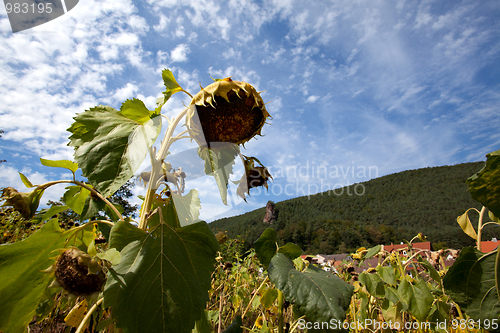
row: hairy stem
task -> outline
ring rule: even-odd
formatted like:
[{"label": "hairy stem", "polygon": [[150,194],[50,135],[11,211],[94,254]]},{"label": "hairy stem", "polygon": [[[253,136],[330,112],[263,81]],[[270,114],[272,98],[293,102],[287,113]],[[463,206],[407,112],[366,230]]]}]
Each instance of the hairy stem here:
[{"label": "hairy stem", "polygon": [[147,193],[145,199],[143,203],[140,217],[139,228],[145,230],[147,226],[147,217],[150,212],[152,203],[153,197],[156,191],[156,179],[161,169],[161,162],[158,167],[158,162],[155,157],[156,151],[156,147],[150,147],[150,156],[152,169],[149,180],[147,189]]},{"label": "hairy stem", "polygon": [[181,120],[187,113],[189,109],[187,106],[183,111],[170,121],[168,128],[163,141],[162,142],[161,146],[156,156],[156,160],[163,161],[167,154],[168,150],[173,142],[172,141],[173,134],[175,129]]},{"label": "hairy stem", "polygon": [[181,113],[169,121],[169,124],[163,141],[157,154],[155,147],[151,147],[150,154],[152,168],[146,196],[142,206],[141,216],[140,217],[139,228],[145,230],[147,227],[147,217],[150,213],[152,200],[157,189],[156,184],[158,178],[161,174],[162,170],[162,164],[172,143],[178,140],[173,135],[175,129],[190,108],[185,108]]}]

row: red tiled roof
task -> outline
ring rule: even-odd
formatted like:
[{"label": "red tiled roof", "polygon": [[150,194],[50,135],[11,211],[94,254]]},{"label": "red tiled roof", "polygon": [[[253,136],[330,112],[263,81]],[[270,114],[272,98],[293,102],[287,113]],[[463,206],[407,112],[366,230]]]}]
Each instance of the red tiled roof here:
[{"label": "red tiled roof", "polygon": [[481,252],[486,253],[490,252],[496,249],[500,243],[500,242],[496,241],[482,241],[481,244]]},{"label": "red tiled roof", "polygon": [[[395,244],[397,245],[392,244],[390,245],[384,245],[383,249],[390,252],[394,250],[397,250],[406,248],[409,246],[406,244]],[[431,243],[429,241],[425,242],[413,243],[413,248],[423,250],[431,250]]]}]

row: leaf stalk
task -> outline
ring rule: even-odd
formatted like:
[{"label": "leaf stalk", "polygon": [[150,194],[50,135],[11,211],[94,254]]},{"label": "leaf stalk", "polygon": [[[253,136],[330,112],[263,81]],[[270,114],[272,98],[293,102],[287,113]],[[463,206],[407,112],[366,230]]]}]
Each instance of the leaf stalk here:
[{"label": "leaf stalk", "polygon": [[57,181],[52,181],[38,186],[38,188],[40,188],[44,190],[49,187],[57,184],[66,183],[74,184],[82,187],[88,190],[93,194],[103,201],[104,201],[107,206],[118,216],[120,220],[124,221],[124,218],[114,205],[99,192],[98,191],[82,182],[74,180],[59,180]]},{"label": "leaf stalk", "polygon": [[90,318],[90,317],[92,314],[102,302],[103,302],[104,298],[100,298],[90,309],[85,316],[78,327],[75,333],[80,333],[84,332],[85,328],[85,324]]}]

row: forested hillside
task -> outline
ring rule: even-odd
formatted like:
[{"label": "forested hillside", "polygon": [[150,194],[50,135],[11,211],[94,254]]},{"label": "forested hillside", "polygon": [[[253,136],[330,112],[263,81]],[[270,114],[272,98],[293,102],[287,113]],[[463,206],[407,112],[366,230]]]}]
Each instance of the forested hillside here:
[{"label": "forested hillside", "polygon": [[[410,239],[419,232],[423,232],[433,244],[434,248],[448,247],[457,248],[473,244],[473,240],[463,233],[456,221],[457,217],[471,207],[481,208],[480,204],[473,200],[467,190],[466,179],[481,169],[485,162],[476,162],[451,166],[435,167],[406,171],[378,178],[362,183],[365,189],[364,195],[347,195],[354,192],[354,184],[348,192],[345,188],[341,196],[324,192],[309,197],[305,196],[276,203],[275,207],[277,218],[276,222],[270,225],[263,222],[265,207],[239,216],[217,220],[209,225],[215,230],[225,230],[231,238],[240,234],[249,245],[258,238],[264,229],[271,227],[277,230],[280,243],[293,242],[299,245],[308,253],[322,253],[326,254],[350,252],[361,246],[369,247],[378,244],[387,244],[400,242],[404,239]],[[483,236],[484,240],[500,235],[490,228],[486,228]],[[475,225],[478,217],[471,211],[471,219]]]}]

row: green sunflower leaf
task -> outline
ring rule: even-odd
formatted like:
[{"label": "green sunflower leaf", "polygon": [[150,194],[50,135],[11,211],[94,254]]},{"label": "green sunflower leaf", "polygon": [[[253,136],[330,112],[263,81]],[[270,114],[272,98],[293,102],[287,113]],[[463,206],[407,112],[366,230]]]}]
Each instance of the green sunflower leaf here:
[{"label": "green sunflower leaf", "polygon": [[96,189],[106,197],[110,196],[131,178],[143,161],[160,132],[161,128],[161,117],[151,110],[147,116],[144,104],[140,101],[136,99],[126,101],[122,106],[122,110],[118,111],[108,106],[97,106],[77,115],[74,122],[68,130],[71,134],[69,144],[75,148],[75,159],[82,170],[83,174]]},{"label": "green sunflower leaf", "polygon": [[311,265],[304,271],[300,272],[295,269],[293,262],[281,253],[277,253],[270,262],[269,267],[269,278],[284,295],[286,300],[294,303],[294,308],[305,314],[308,321],[315,322],[324,322],[334,319],[342,321],[346,318],[346,310],[348,309],[354,288],[335,275],[326,272]]},{"label": "green sunflower leaf", "polygon": [[83,237],[78,236],[85,231],[81,229],[77,231],[73,229],[68,231],[61,230],[57,219],[51,219],[43,227],[28,238],[19,242],[0,246],[0,332],[19,333],[26,332],[27,326],[34,316],[38,305],[44,294],[46,288],[54,277],[42,271],[54,264],[54,259],[59,254],[56,250],[69,246],[81,246]]},{"label": "green sunflower leaf", "polygon": [[[104,290],[105,307],[112,307],[116,315],[117,327],[126,327],[128,333],[144,332],[157,333],[190,333],[198,319],[199,320],[208,300],[208,289],[210,289],[211,274],[214,268],[215,256],[219,246],[214,234],[204,221],[181,228],[173,228],[162,220],[148,232],[139,229],[128,223],[120,221],[113,226],[110,236],[110,247],[114,247],[121,253],[121,260],[118,265],[112,267]],[[174,218],[175,210],[168,210],[164,219]],[[159,208],[155,214],[159,214]]]},{"label": "green sunflower leaf", "polygon": [[78,167],[78,164],[72,161],[66,160],[49,160],[41,158],[40,157],[41,164],[45,166],[52,167],[58,167],[65,168],[73,172],[73,173],[77,171]]}]

